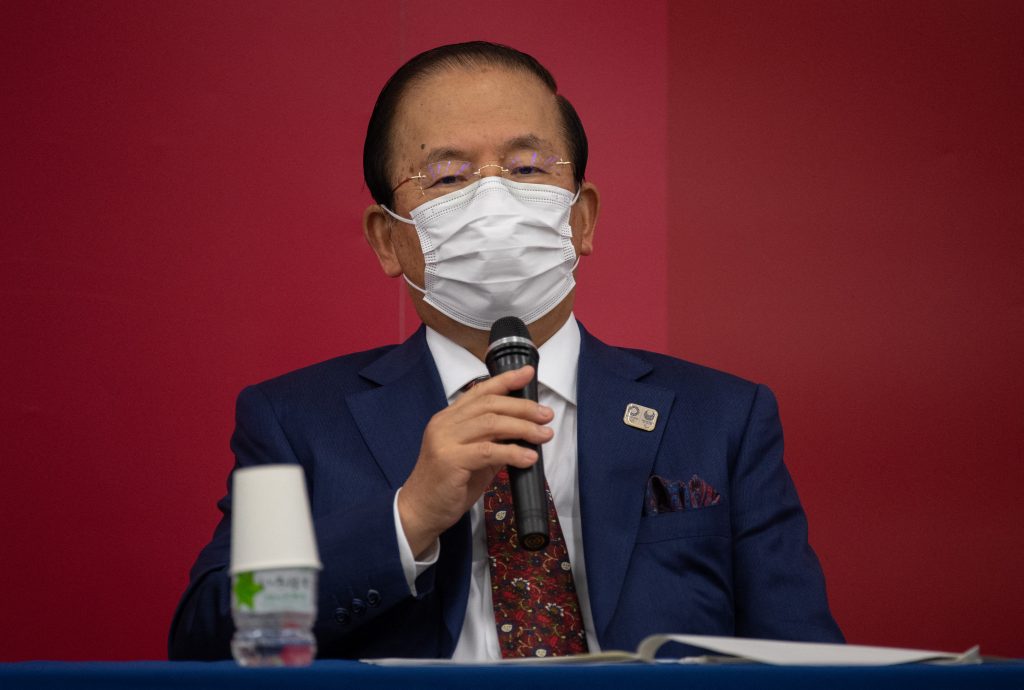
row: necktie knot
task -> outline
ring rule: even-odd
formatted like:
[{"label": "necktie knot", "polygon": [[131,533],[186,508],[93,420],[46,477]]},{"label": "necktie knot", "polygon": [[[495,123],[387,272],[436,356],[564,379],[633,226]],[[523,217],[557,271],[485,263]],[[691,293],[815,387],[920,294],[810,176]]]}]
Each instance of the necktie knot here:
[{"label": "necktie knot", "polygon": [[459,390],[463,393],[467,392],[477,384],[487,380],[490,378],[490,375],[483,375],[475,378],[471,380],[462,386]]}]

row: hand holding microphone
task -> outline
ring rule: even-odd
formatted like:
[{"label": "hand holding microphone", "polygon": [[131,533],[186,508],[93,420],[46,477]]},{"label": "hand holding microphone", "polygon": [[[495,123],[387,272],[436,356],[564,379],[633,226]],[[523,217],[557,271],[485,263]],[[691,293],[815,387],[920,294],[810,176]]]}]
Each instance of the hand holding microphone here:
[{"label": "hand holding microphone", "polygon": [[[424,430],[419,456],[411,473],[404,483],[398,496],[398,509],[401,525],[415,557],[426,553],[442,532],[456,523],[476,502],[493,480],[495,473],[502,468],[529,468],[539,460],[539,445],[551,439],[553,432],[547,425],[554,417],[551,409],[527,399],[514,397],[510,394],[527,388],[536,375],[535,368],[519,368],[507,371],[478,384],[433,416]],[[521,445],[510,440],[523,441]]]},{"label": "hand holding microphone", "polygon": [[[548,516],[542,449],[539,444],[534,444],[524,440],[517,439],[510,442],[536,451],[538,458],[536,463],[526,469],[510,466],[508,470],[519,542],[523,548],[533,551],[543,549],[549,543]],[[538,386],[536,373],[539,360],[538,352],[523,321],[516,317],[502,317],[493,324],[490,333],[490,343],[484,360],[492,377],[530,365],[534,368],[534,376],[522,389],[509,391],[508,397],[527,399],[536,402],[538,398]]]}]

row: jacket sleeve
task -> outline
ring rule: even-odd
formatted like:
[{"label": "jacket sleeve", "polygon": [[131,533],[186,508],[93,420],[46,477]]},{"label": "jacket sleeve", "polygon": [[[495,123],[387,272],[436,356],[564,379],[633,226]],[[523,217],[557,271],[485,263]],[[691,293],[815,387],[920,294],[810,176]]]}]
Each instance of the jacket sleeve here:
[{"label": "jacket sleeve", "polygon": [[746,426],[731,475],[734,572],[736,619],[736,634],[745,637],[842,642],[843,637],[829,610],[823,574],[817,558],[808,542],[807,521],[792,480],[783,462],[783,438],[776,400],[768,387],[757,386]]},{"label": "jacket sleeve", "polygon": [[[334,640],[342,639],[391,610],[397,604],[412,598],[401,564],[392,514],[393,490],[365,490],[352,492],[339,506],[313,506],[314,527],[323,568],[319,578],[318,616],[316,625],[317,639],[329,636]],[[168,651],[170,659],[197,659],[206,660],[230,658],[230,641],[234,631],[230,609],[230,576],[231,487],[229,478],[227,495],[217,503],[223,515],[209,544],[204,547],[190,572],[190,582],[176,610],[170,630]],[[230,443],[236,459],[235,469],[268,463],[290,463],[303,465],[310,492],[315,485],[314,459],[298,457],[267,395],[257,386],[244,389],[237,400],[236,427]],[[416,579],[418,598],[429,595],[433,588],[433,567]]]}]

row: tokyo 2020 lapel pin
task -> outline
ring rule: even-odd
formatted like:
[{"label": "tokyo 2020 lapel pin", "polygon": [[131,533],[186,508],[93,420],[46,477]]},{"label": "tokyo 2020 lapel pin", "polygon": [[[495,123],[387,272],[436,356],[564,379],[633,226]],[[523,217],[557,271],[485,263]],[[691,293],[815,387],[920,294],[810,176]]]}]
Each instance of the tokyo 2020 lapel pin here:
[{"label": "tokyo 2020 lapel pin", "polygon": [[645,431],[651,431],[655,428],[658,416],[658,411],[654,409],[634,403],[629,403],[626,408],[623,420],[626,425]]}]

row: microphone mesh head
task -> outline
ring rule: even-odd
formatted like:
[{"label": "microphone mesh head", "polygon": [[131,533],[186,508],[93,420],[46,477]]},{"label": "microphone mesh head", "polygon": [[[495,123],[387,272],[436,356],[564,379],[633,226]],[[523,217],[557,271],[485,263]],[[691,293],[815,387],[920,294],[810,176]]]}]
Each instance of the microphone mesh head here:
[{"label": "microphone mesh head", "polygon": [[520,337],[530,340],[530,334],[528,329],[524,322],[517,317],[511,316],[507,316],[499,319],[492,325],[489,338],[489,344],[493,343],[497,340],[508,337]]}]

